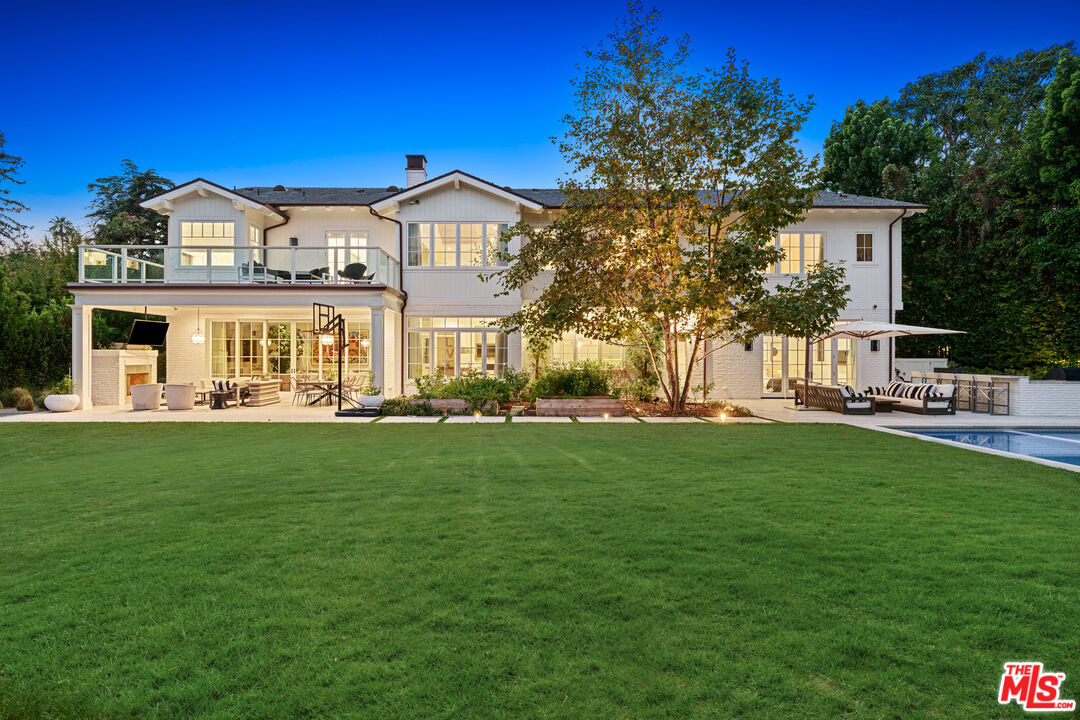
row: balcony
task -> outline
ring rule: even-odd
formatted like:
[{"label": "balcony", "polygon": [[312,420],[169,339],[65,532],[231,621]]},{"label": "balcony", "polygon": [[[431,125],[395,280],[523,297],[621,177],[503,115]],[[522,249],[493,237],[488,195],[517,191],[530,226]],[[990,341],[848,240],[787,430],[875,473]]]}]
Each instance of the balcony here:
[{"label": "balcony", "polygon": [[399,261],[377,247],[205,246],[121,245],[79,245],[78,282],[86,284],[121,285],[253,285],[264,286],[287,285],[347,285],[359,288],[383,286],[399,290]]}]

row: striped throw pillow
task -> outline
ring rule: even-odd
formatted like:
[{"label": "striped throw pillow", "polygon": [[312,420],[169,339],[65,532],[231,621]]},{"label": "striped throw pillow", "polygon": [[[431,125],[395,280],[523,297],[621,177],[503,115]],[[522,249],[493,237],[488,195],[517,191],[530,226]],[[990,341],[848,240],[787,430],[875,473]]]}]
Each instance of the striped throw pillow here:
[{"label": "striped throw pillow", "polygon": [[888,385],[885,395],[893,397],[901,397],[904,389],[905,383],[894,381]]}]

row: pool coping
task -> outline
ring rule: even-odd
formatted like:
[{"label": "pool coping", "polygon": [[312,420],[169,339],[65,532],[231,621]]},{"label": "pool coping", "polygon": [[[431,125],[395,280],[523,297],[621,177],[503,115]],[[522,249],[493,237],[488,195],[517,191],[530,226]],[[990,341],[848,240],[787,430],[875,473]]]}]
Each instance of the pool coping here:
[{"label": "pool coping", "polygon": [[[902,426],[898,427],[882,426],[868,426],[875,430],[899,436],[914,438],[921,440],[1013,459],[1030,462],[1046,466],[1080,473],[1080,466],[1036,457],[939,438],[919,434],[915,431],[925,430],[944,431],[955,431],[972,430],[971,426]],[[1027,431],[1045,429],[1037,426],[1019,428],[999,427],[973,428],[976,430],[993,431],[1005,431],[1017,429]],[[1046,430],[1061,430],[1062,427],[1045,426]]]}]

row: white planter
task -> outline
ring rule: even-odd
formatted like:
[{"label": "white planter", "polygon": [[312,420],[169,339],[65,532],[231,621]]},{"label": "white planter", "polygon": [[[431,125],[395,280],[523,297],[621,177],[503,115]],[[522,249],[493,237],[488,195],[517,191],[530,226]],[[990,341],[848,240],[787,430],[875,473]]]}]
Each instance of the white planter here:
[{"label": "white planter", "polygon": [[80,404],[80,396],[76,394],[53,394],[45,397],[44,402],[45,407],[50,411],[55,412],[70,412],[76,410]]}]

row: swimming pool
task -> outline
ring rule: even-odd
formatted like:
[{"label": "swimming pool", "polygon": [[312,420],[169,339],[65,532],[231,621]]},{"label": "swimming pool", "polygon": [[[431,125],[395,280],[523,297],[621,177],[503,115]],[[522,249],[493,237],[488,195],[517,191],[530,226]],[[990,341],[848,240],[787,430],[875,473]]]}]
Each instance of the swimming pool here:
[{"label": "swimming pool", "polygon": [[942,439],[969,445],[1014,453],[1031,457],[1054,461],[1080,467],[1080,429],[1066,428],[1025,428],[1003,429],[953,428],[932,429],[928,428],[894,428],[910,433],[927,437]]}]

